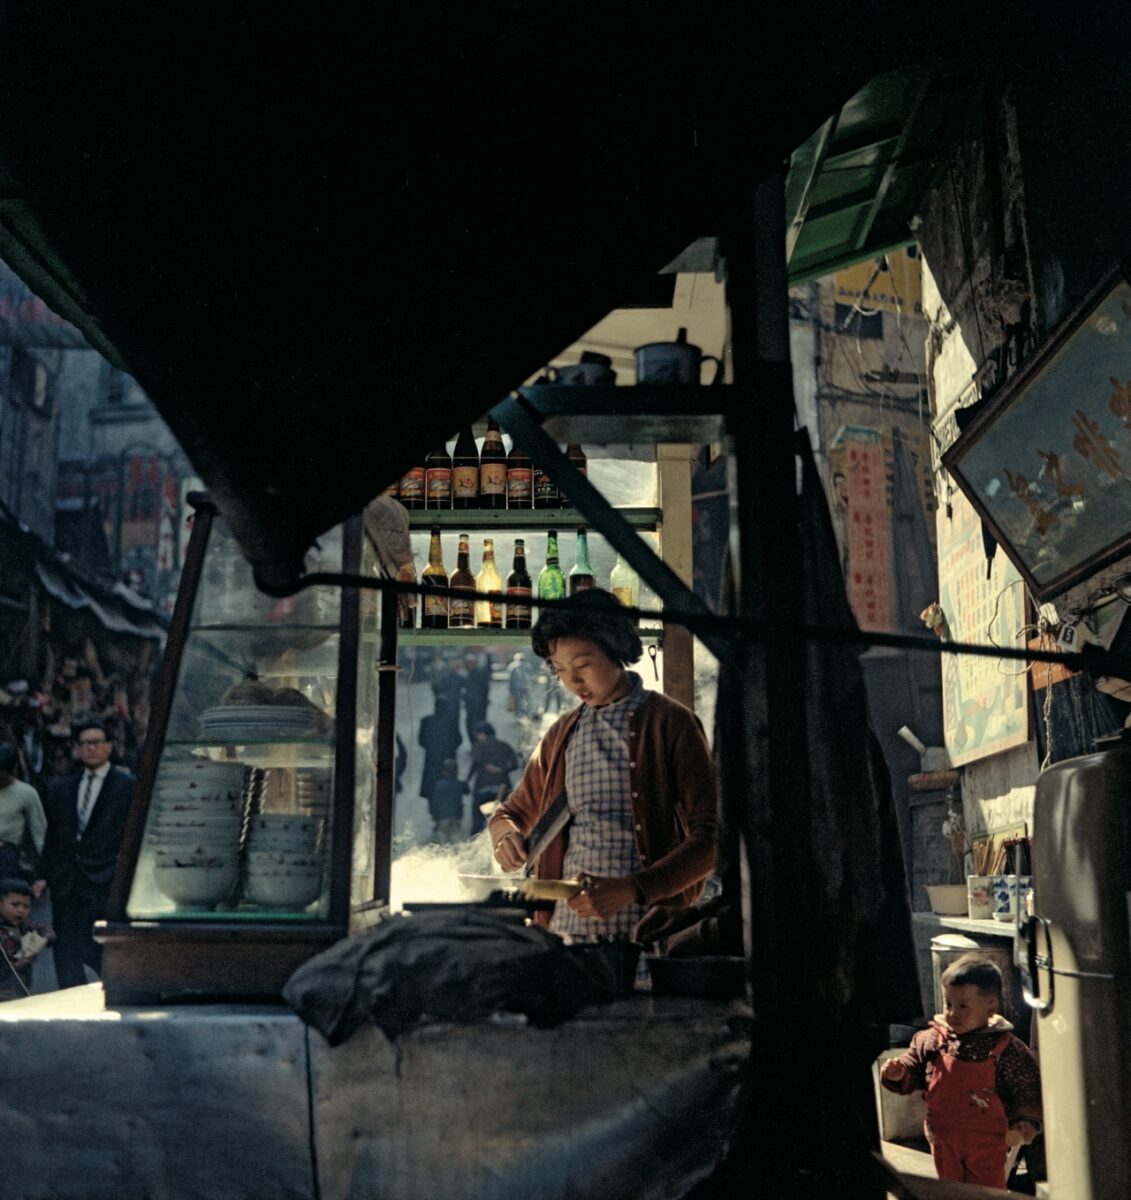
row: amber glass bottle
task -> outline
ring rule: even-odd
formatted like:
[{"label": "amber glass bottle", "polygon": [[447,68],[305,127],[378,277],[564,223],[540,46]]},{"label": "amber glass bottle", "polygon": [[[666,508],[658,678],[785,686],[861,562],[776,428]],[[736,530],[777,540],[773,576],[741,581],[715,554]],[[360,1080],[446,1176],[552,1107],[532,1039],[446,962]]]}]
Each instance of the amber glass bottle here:
[{"label": "amber glass bottle", "polygon": [[534,497],[534,507],[538,509],[561,508],[561,496],[556,484],[543,468],[536,465],[534,469],[533,485]]},{"label": "amber glass bottle", "polygon": [[[512,570],[508,573],[505,586],[507,601],[505,611],[505,624],[506,628],[521,629],[530,628],[532,622],[531,605],[523,600],[529,601],[532,593],[532,580],[526,566],[524,539],[515,539]],[[511,602],[512,595],[519,602]]]},{"label": "amber glass bottle", "polygon": [[479,454],[470,426],[461,431],[454,447],[452,458],[452,502],[455,509],[479,508],[479,488],[480,466]]},{"label": "amber glass bottle", "polygon": [[401,478],[398,487],[398,498],[401,504],[410,509],[421,509],[425,507],[425,467],[421,465],[410,468]]},{"label": "amber glass bottle", "polygon": [[532,507],[533,487],[533,473],[531,457],[515,443],[512,447],[507,459],[506,479],[507,501],[507,508],[528,508]]},{"label": "amber glass bottle", "polygon": [[[428,588],[446,588],[448,584],[448,576],[443,564],[440,530],[439,526],[432,526],[428,565],[424,569],[421,576],[421,584]],[[421,624],[423,628],[448,628],[449,605],[447,596],[430,594],[425,591],[423,598],[423,612]]]},{"label": "amber glass bottle", "polygon": [[476,577],[470,572],[469,557],[469,535],[464,533],[459,535],[456,570],[452,574],[449,581],[451,589],[466,589],[468,593],[467,597],[451,597],[449,605],[449,627],[456,628],[474,627],[475,621],[475,603]]},{"label": "amber glass bottle", "polygon": [[506,508],[506,474],[507,456],[498,424],[489,416],[487,431],[480,455],[480,507],[487,509]]},{"label": "amber glass bottle", "polygon": [[425,460],[425,503],[427,508],[450,508],[452,499],[452,460],[448,454],[445,446],[442,442],[438,449],[430,453]]},{"label": "amber glass bottle", "polygon": [[[577,471],[583,476],[587,476],[587,457],[579,444],[569,444],[566,449],[566,455]],[[572,506],[572,502],[563,490],[561,498],[561,506]]]}]

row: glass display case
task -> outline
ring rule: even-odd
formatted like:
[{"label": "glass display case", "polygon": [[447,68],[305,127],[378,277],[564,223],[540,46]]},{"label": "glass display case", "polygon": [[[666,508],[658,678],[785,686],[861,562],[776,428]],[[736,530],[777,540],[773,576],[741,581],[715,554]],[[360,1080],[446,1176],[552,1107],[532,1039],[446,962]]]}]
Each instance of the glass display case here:
[{"label": "glass display case", "polygon": [[[192,535],[106,920],[95,929],[103,948],[103,980],[110,1003],[181,994],[276,995],[294,967],[359,924],[359,914],[380,906],[376,808],[376,702],[377,600],[372,593],[334,586],[312,586],[280,600],[257,589],[250,565],[215,505],[205,496],[195,496]],[[372,573],[371,552],[356,518],[320,537],[307,556],[306,571]]]}]

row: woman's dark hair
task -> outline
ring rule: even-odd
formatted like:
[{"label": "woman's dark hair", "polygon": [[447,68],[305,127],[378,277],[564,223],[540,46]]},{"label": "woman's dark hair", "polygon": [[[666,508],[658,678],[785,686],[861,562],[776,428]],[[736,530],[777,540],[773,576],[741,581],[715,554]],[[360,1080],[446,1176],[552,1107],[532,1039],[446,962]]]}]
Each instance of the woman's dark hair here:
[{"label": "woman's dark hair", "polygon": [[471,731],[473,735],[483,733],[492,738],[495,736],[496,731],[493,725],[486,721],[480,721],[472,724]]},{"label": "woman's dark hair", "polygon": [[531,631],[533,652],[544,660],[550,657],[552,643],[562,638],[585,638],[596,642],[612,661],[625,667],[637,662],[644,651],[633,619],[614,596],[603,589],[592,588],[574,594],[567,602],[568,607],[557,607],[543,611]]}]

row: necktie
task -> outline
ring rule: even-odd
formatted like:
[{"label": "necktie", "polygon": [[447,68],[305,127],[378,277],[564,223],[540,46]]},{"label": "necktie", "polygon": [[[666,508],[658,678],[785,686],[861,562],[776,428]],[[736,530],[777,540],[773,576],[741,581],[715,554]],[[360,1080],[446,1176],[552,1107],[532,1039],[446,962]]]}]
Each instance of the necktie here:
[{"label": "necktie", "polygon": [[88,821],[92,804],[92,792],[95,776],[94,772],[88,772],[85,777],[78,810],[78,836],[82,836]]}]

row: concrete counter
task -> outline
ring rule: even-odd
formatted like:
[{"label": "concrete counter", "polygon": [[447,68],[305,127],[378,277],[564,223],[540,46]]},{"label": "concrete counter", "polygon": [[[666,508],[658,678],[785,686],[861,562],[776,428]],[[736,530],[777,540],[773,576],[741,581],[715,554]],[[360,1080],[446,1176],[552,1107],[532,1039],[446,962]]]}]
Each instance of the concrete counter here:
[{"label": "concrete counter", "polygon": [[4,1200],[243,1200],[315,1200],[527,1200],[621,1195],[677,1197],[711,1172],[725,1151],[748,1046],[749,1008],[740,1001],[705,1001],[637,994],[542,1031],[509,1014],[468,1025],[423,1024],[392,1046],[377,1027],[367,1026],[335,1049],[285,1006],[210,1004],[112,1009],[97,984],[0,1004],[0,1101],[7,1138]]}]

